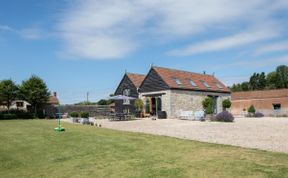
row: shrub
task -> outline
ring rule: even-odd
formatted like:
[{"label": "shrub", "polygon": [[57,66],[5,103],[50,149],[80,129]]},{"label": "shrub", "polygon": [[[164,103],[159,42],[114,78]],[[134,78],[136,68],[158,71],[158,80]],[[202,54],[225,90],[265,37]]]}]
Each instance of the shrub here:
[{"label": "shrub", "polygon": [[7,114],[3,114],[3,119],[6,120],[17,119],[17,115],[16,114],[12,114],[11,113]]},{"label": "shrub", "polygon": [[75,118],[79,117],[79,113],[77,112],[73,112],[69,113],[70,117],[75,117]]},{"label": "shrub", "polygon": [[254,106],[252,104],[248,109],[248,113],[253,113],[253,115],[256,111]]},{"label": "shrub", "polygon": [[264,117],[264,114],[260,112],[256,112],[254,116],[257,117]]},{"label": "shrub", "polygon": [[[2,117],[3,120],[4,115],[9,114],[13,114],[13,117],[11,116],[6,116],[10,118],[9,119],[34,119],[35,118],[34,114],[23,110],[12,109],[14,110],[9,110],[9,113],[8,111],[4,111],[1,113]],[[13,118],[15,116],[14,115],[17,117]],[[1,116],[0,118],[1,120]]]},{"label": "shrub", "polygon": [[0,114],[0,120],[4,119],[3,118],[3,114],[1,112]]},{"label": "shrub", "polygon": [[207,97],[202,101],[202,105],[204,109],[209,108],[207,107],[212,106],[213,100],[212,102],[212,98],[208,97]]},{"label": "shrub", "polygon": [[213,110],[212,106],[210,106],[206,108],[205,111],[206,114],[213,114]]},{"label": "shrub", "polygon": [[34,119],[35,118],[34,114],[33,114],[29,112],[22,111],[15,113],[16,114],[18,118],[23,119]]},{"label": "shrub", "polygon": [[144,104],[142,100],[140,99],[136,99],[134,103],[134,105],[137,110],[138,112],[139,110],[139,112],[143,110]]},{"label": "shrub", "polygon": [[225,111],[226,109],[231,107],[231,101],[229,99],[225,99],[224,101],[223,99],[222,106],[224,109]]},{"label": "shrub", "polygon": [[228,122],[233,122],[234,120],[234,116],[230,113],[228,111],[224,111],[216,115],[216,117],[214,117],[213,121]]},{"label": "shrub", "polygon": [[202,101],[202,105],[204,109],[206,114],[212,114],[213,112],[213,102],[212,98],[208,97],[207,97]]},{"label": "shrub", "polygon": [[89,118],[89,113],[87,112],[81,112],[80,114],[81,118]]}]

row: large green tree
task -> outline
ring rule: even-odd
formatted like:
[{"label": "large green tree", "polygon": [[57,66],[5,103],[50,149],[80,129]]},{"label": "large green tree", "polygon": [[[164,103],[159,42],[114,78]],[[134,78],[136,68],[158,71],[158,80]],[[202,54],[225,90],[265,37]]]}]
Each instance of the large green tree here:
[{"label": "large green tree", "polygon": [[40,78],[37,76],[33,75],[27,80],[22,82],[21,86],[20,87],[20,96],[25,100],[30,103],[34,110],[35,114],[36,114],[38,110],[46,104],[47,104],[48,98],[49,100],[50,93],[48,90],[46,83]]},{"label": "large green tree", "polygon": [[15,100],[17,97],[18,91],[18,87],[13,81],[9,79],[10,80],[2,80],[0,83],[0,102],[4,103],[6,106],[9,111],[12,101]]},{"label": "large green tree", "polygon": [[268,89],[276,89],[277,78],[276,71],[275,71],[268,73],[266,77],[266,82],[267,80],[266,87]]},{"label": "large green tree", "polygon": [[282,66],[278,66],[276,70],[276,87],[279,88],[288,88],[288,66],[284,65],[280,65]]},{"label": "large green tree", "polygon": [[258,90],[271,89],[284,88],[288,88],[288,66],[286,65],[281,65],[277,67],[276,70],[269,73],[268,73],[266,77],[264,72],[260,73],[254,73],[250,78],[249,82],[246,82],[235,84],[232,85],[231,90],[233,92],[241,91]]}]

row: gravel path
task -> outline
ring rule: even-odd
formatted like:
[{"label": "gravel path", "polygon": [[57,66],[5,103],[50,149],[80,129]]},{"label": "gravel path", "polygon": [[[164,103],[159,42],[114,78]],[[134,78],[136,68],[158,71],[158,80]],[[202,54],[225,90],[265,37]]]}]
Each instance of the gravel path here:
[{"label": "gravel path", "polygon": [[239,146],[249,148],[255,148],[263,150],[267,150],[288,153],[288,118],[275,118],[266,117],[262,118],[236,118],[234,123],[208,122],[191,121],[174,119],[154,120],[148,119],[129,121],[119,121],[97,120],[96,123],[101,124],[105,128],[109,128],[119,130],[136,132],[140,132],[158,135],[162,135],[180,138],[200,141],[212,143],[216,143]]}]

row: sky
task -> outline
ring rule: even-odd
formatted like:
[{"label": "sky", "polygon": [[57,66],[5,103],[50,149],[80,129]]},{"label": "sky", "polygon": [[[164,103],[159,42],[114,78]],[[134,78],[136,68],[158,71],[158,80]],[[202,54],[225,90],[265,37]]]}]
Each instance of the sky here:
[{"label": "sky", "polygon": [[37,75],[43,79],[51,92],[56,91],[62,104],[70,104],[86,100],[86,93],[89,92],[89,101],[94,102],[114,92],[125,72],[145,74],[149,71],[151,65],[185,70],[195,72],[213,74],[224,83],[229,86],[237,82],[247,81],[254,72],[269,72],[273,70],[279,65],[288,63],[288,0],[282,0],[177,0],[41,0],[0,0],[0,80],[7,79],[12,79],[18,84],[27,79],[32,75]]}]

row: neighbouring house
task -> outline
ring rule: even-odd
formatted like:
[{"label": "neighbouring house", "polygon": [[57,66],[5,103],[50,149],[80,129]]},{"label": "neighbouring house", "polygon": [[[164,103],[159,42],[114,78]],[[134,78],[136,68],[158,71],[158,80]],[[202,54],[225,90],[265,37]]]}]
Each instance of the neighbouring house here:
[{"label": "neighbouring house", "polygon": [[247,109],[252,105],[255,107],[256,111],[263,113],[265,115],[271,116],[275,116],[288,115],[288,89],[279,89],[277,90],[273,90],[253,91],[233,92],[231,96],[231,100],[232,104],[231,111],[234,115],[243,115],[247,113]]},{"label": "neighbouring house", "polygon": [[[128,73],[126,72],[123,77],[114,94],[117,95],[123,95],[132,97],[137,98],[139,97],[139,88],[143,81],[145,77],[145,75],[138,74],[132,73]],[[121,113],[124,112],[128,112],[135,113],[134,100],[116,100],[115,103],[115,112]]]},{"label": "neighbouring house", "polygon": [[[178,117],[181,111],[203,111],[202,102],[206,97],[211,97],[213,100],[213,109],[215,114],[222,111],[222,101],[227,98],[230,98],[230,90],[221,82],[212,75],[189,72],[185,71],[153,66],[145,77],[141,74],[141,80],[138,80],[138,87],[134,85],[132,81],[129,80],[129,75],[125,75],[119,85],[115,93],[116,94],[121,94],[123,93],[129,96],[141,98],[144,103],[144,109],[145,113],[149,113],[152,115],[156,115],[161,112],[165,111],[168,118],[174,118]],[[116,112],[121,112],[123,109],[116,104]],[[128,106],[133,108],[133,105]]]},{"label": "neighbouring house", "polygon": [[[28,111],[31,107],[31,103],[30,105],[27,101],[23,100],[14,100],[16,101],[12,101],[11,104],[10,109],[13,109],[11,110],[16,109],[26,111]],[[5,105],[1,105],[0,108],[0,110],[7,110],[7,106]]]},{"label": "neighbouring house", "polygon": [[53,95],[49,96],[49,98],[47,104],[50,105],[55,106],[60,104],[58,99],[57,96],[57,92],[53,92]]},{"label": "neighbouring house", "polygon": [[58,112],[58,107],[60,103],[58,98],[57,97],[57,93],[55,92],[53,92],[53,95],[49,96],[48,101],[46,105],[43,110],[43,114],[45,117],[52,118],[56,118],[56,116],[59,111]]}]

